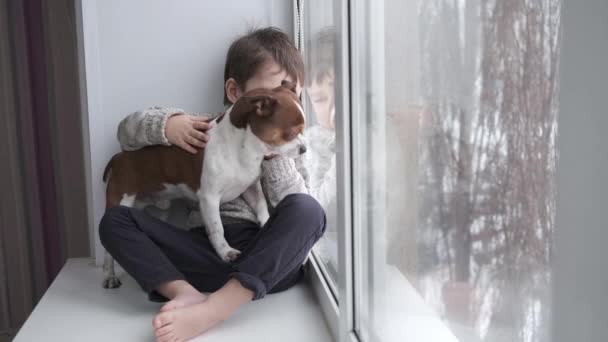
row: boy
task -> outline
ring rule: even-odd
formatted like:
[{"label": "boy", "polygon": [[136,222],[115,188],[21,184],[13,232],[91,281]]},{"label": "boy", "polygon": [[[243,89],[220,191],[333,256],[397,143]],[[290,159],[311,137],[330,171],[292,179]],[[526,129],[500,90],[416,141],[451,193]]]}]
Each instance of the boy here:
[{"label": "boy", "polygon": [[[262,186],[271,207],[271,216],[263,230],[257,225],[255,213],[241,197],[220,207],[226,238],[230,245],[242,251],[241,257],[231,264],[223,262],[215,252],[202,228],[185,231],[150,216],[139,210],[120,206],[108,209],[101,222],[99,234],[103,245],[115,259],[140,285],[152,300],[170,299],[152,321],[157,341],[183,341],[200,334],[228,317],[243,303],[261,298],[266,294],[284,290],[292,286],[301,278],[303,263],[309,251],[325,230],[325,214],[317,201],[307,194],[305,178],[307,174],[301,163],[281,156],[264,160],[262,167]],[[273,27],[253,31],[232,43],[227,55],[224,77],[224,105],[231,105],[244,93],[255,88],[275,88],[284,80],[296,82],[299,91],[304,78],[304,69],[301,56],[285,34]],[[193,153],[204,145],[208,137],[202,132],[210,128],[198,118],[173,109],[156,107],[129,115],[119,124],[118,137],[124,150],[130,150],[157,144],[173,144]],[[208,297],[199,291],[212,292]]]}]

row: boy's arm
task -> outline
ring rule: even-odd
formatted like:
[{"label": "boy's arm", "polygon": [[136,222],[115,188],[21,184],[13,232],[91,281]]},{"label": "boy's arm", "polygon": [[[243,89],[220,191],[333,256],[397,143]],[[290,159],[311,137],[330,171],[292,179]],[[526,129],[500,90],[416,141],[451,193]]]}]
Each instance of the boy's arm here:
[{"label": "boy's arm", "polygon": [[[185,114],[183,110],[177,108],[152,107],[135,112],[129,115],[118,124],[117,137],[123,150],[128,151],[135,150],[152,145],[171,145],[170,139],[167,138],[166,131],[167,120],[171,117],[175,115]],[[180,138],[191,138],[184,133]],[[211,118],[212,116],[208,114],[202,114],[206,118]],[[181,146],[184,144],[176,144],[187,150],[187,146]],[[200,122],[199,125],[206,125],[206,123]],[[199,134],[191,130],[193,134]]]},{"label": "boy's arm", "polygon": [[311,177],[309,188],[309,193],[320,203],[323,208],[327,208],[329,204],[336,196],[337,187],[336,180],[336,158],[334,153],[328,163],[329,167],[316,173],[314,177]]},{"label": "boy's arm", "polygon": [[294,159],[282,156],[278,156],[271,159],[263,161],[262,166],[262,171],[261,182],[267,198],[273,208],[286,196],[293,193],[304,193],[308,194],[307,183],[308,174],[304,166],[302,157]]},{"label": "boy's arm", "polygon": [[336,165],[335,142],[335,131],[318,125],[310,127],[306,130],[308,145],[308,152],[305,154],[307,163],[306,164],[310,171],[309,193],[316,199],[317,199],[323,208],[327,208],[331,202],[335,199],[337,190],[336,183]]},{"label": "boy's arm", "polygon": [[184,114],[184,110],[176,108],[151,107],[133,113],[124,118],[119,124],[117,132],[117,137],[123,150],[128,151],[136,150],[149,145],[170,145],[164,133],[167,119],[173,115],[180,114]]},{"label": "boy's arm", "polygon": [[[294,159],[278,156],[269,160],[265,160],[262,164],[262,186],[271,205],[274,207],[286,196],[292,193],[305,193],[313,196],[325,209],[336,196],[336,158],[334,151],[328,151],[323,160],[328,166],[321,169],[319,163],[312,163],[312,167],[319,168],[310,176],[307,165],[310,165],[312,156],[306,157],[308,153],[315,153],[311,151],[306,154]],[[320,159],[318,155],[316,158]]]}]

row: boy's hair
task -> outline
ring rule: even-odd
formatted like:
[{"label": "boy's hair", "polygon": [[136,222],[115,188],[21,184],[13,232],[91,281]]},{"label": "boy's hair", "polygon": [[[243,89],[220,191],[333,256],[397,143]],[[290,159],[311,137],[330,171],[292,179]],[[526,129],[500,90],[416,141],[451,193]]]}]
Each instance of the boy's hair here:
[{"label": "boy's hair", "polygon": [[[314,80],[319,82],[326,76],[334,71],[334,61],[335,35],[335,31],[333,27],[326,27],[317,32],[311,40],[307,42],[306,57],[307,57],[306,70],[308,77],[307,82],[309,83]],[[310,84],[306,84],[306,86],[310,86]]]},{"label": "boy's hair", "polygon": [[[301,56],[299,52],[286,34],[279,29],[274,27],[253,30],[233,42],[230,47],[227,54],[224,75],[224,84],[229,78],[233,78],[240,87],[244,87],[245,83],[254,76],[265,63],[272,61],[276,62],[297,83],[303,84],[304,80],[304,64]],[[224,105],[229,105],[230,103],[224,87]]]}]

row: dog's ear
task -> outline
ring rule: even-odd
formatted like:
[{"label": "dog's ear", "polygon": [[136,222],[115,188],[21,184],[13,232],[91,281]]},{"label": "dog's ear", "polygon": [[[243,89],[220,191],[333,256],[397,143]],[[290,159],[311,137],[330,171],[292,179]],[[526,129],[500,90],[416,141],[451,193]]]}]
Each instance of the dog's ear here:
[{"label": "dog's ear", "polygon": [[290,90],[295,94],[296,94],[296,84],[293,82],[291,82],[286,80],[282,80],[281,85],[281,86],[286,88]]},{"label": "dog's ear", "polygon": [[247,127],[248,117],[251,114],[255,114],[261,117],[266,117],[270,116],[274,113],[277,102],[276,98],[275,98],[270,95],[245,95],[237,100],[230,115],[230,119],[233,125],[238,128],[243,128]]},{"label": "dog's ear", "polygon": [[255,111],[256,115],[263,117],[271,116],[274,112],[277,101],[273,96],[269,95],[260,95],[254,96],[247,97],[247,101],[251,106],[251,110]]}]

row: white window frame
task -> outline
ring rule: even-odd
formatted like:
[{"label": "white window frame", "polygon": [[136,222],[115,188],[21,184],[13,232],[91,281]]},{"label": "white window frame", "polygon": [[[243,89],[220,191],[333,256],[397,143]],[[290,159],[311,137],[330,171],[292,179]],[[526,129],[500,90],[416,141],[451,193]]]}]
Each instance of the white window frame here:
[{"label": "white window frame", "polygon": [[[326,320],[333,336],[338,341],[360,341],[354,333],[354,310],[353,261],[352,202],[351,131],[350,115],[337,115],[336,120],[336,156],[337,198],[341,199],[337,203],[338,247],[338,267],[340,271],[338,275],[337,284],[332,284],[320,260],[313,250],[308,264],[309,274],[308,279],[319,301]],[[334,0],[334,19],[336,39],[335,54],[335,82],[336,112],[343,113],[350,113],[351,102],[350,75],[351,67],[350,32],[351,28],[350,15],[350,0]],[[294,23],[295,35],[302,43],[301,18],[306,10],[305,0],[294,0]],[[304,51],[305,45],[301,44],[299,48]],[[337,291],[332,291],[333,286],[337,286]]]},{"label": "white window frame", "polygon": [[[310,255],[308,263],[308,279],[318,300],[333,337],[337,341],[344,341],[343,332],[351,332],[354,326],[353,314],[352,257],[352,230],[341,227],[352,227],[351,165],[350,124],[350,116],[340,115],[336,118],[336,156],[337,198],[345,199],[337,202],[338,248],[338,266],[339,272],[337,284],[333,284],[320,259],[313,250]],[[334,23],[336,27],[337,43],[335,49],[336,63],[335,68],[336,112],[348,113],[350,109],[349,73],[342,70],[350,70],[349,29],[348,0],[334,0]],[[306,8],[306,0],[293,0],[294,18],[294,37],[296,37],[298,47],[304,55],[305,39],[301,24]]]},{"label": "white window frame", "polygon": [[[365,129],[358,121],[372,113],[385,113],[384,92],[384,40],[372,39],[373,35],[384,36],[384,0],[360,0],[334,0],[335,50],[335,83],[336,112],[350,115],[336,115],[336,153],[338,250],[338,283],[332,285],[323,264],[313,251],[309,260],[309,281],[319,301],[329,327],[336,341],[343,342],[362,342],[381,341],[386,337],[374,331],[361,330],[361,321],[370,324],[368,314],[372,308],[378,309],[385,306],[371,295],[375,289],[384,288],[380,275],[386,269],[377,265],[385,265],[382,258],[383,248],[377,248],[382,239],[377,238],[385,235],[383,222],[368,222],[367,216],[353,211],[366,202],[367,184],[355,181],[361,180],[361,169],[352,166],[363,157],[367,142],[355,142],[351,136],[361,136]],[[405,300],[409,309],[409,317],[424,317],[429,324],[424,327],[415,327],[410,325],[412,337],[427,337],[426,328],[442,332],[433,336],[443,336],[437,341],[452,341],[445,326],[428,307],[413,287],[403,278],[404,293],[401,299]],[[297,18],[306,14],[306,0],[294,0],[294,26],[301,43],[303,33],[297,26],[301,21]],[[375,239],[369,233],[369,228],[373,226]],[[376,188],[385,186],[382,177],[382,184],[373,184]],[[375,279],[363,278],[371,273]],[[376,145],[380,137],[372,137]],[[383,155],[375,162],[384,162]],[[337,286],[337,291],[332,291],[333,285]],[[374,217],[383,217],[381,212]],[[301,44],[300,48],[304,51],[305,45]]]}]

